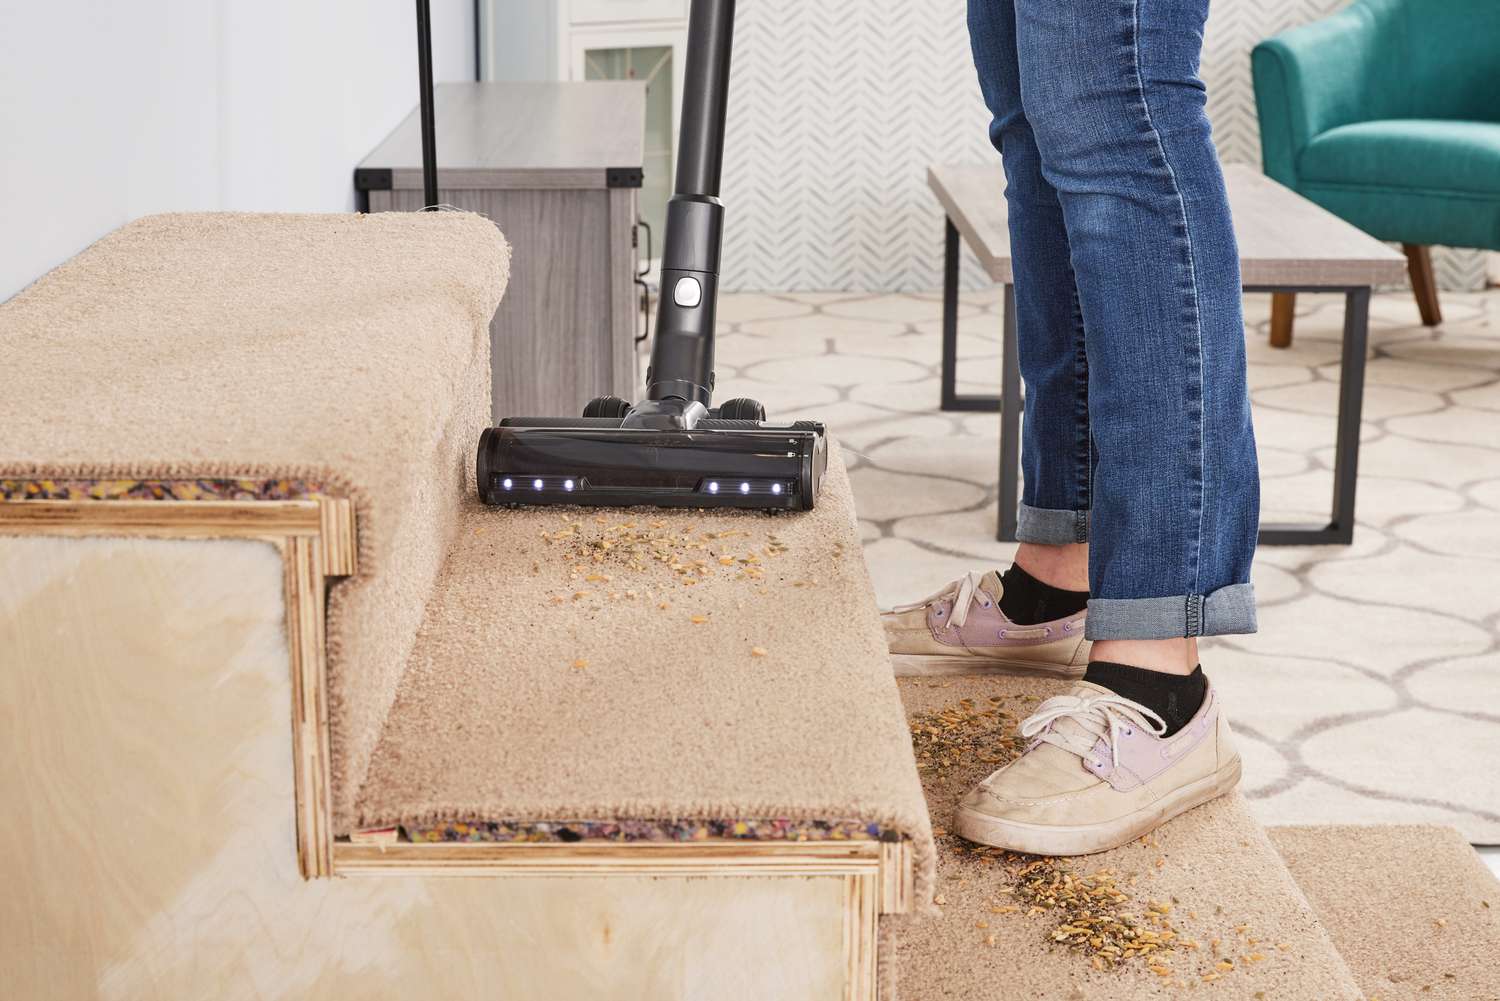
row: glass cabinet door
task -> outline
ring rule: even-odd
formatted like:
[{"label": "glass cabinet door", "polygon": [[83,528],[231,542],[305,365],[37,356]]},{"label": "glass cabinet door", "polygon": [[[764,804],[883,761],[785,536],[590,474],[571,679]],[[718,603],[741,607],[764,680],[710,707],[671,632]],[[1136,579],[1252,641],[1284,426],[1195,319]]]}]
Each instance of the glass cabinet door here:
[{"label": "glass cabinet door", "polygon": [[664,231],[666,204],[673,187],[675,129],[674,124],[674,49],[667,45],[585,48],[583,52],[583,80],[637,80],[645,83],[647,104],[642,187],[639,194],[639,214],[651,228],[653,240],[652,254],[659,256],[661,238]]}]

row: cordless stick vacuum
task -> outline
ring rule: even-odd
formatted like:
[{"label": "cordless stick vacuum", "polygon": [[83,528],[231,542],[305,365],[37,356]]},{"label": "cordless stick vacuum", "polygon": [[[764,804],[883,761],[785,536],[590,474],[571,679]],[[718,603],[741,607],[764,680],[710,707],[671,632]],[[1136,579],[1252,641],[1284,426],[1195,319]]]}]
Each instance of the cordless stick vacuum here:
[{"label": "cordless stick vacuum", "polygon": [[512,417],[481,433],[477,457],[478,494],[485,504],[514,506],[556,504],[805,510],[813,508],[826,465],[826,437],[821,422],[767,423],[763,406],[753,399],[732,399],[712,409],[714,327],[723,212],[719,192],[735,0],[692,0],[675,191],[669,200],[661,269],[661,298],[644,399],[634,405],[609,395],[589,402],[581,417]]}]

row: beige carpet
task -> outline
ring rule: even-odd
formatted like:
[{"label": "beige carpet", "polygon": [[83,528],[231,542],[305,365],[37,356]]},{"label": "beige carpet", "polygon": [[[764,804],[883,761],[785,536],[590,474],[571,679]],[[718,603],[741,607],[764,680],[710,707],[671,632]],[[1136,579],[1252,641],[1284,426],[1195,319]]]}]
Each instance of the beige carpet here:
[{"label": "beige carpet", "polygon": [[0,401],[0,476],[269,476],[301,478],[356,499],[361,552],[359,577],[332,589],[329,619],[329,676],[336,829],[343,830],[419,624],[423,603],[457,523],[457,505],[478,430],[488,419],[488,322],[506,285],[509,251],[494,225],[478,216],[452,213],[364,215],[174,215],[147,217],[110,235],[0,306]]},{"label": "beige carpet", "polygon": [[496,511],[465,503],[461,540],[445,567],[357,807],[361,826],[428,823],[445,820],[859,819],[914,840],[920,896],[930,892],[932,845],[926,812],[855,529],[847,478],[835,448],[816,511],[797,515],[560,509]]},{"label": "beige carpet", "polygon": [[[1420,326],[1409,294],[1395,291],[1374,297],[1356,540],[1351,548],[1263,548],[1253,574],[1261,603],[1261,633],[1210,643],[1204,654],[1242,738],[1250,807],[1265,823],[1388,822],[1452,824],[1473,841],[1500,843],[1500,331],[1500,292],[1444,295],[1445,324],[1434,331]],[[910,600],[969,569],[1004,564],[1014,546],[994,542],[997,416],[937,413],[940,305],[936,295],[801,294],[728,296],[720,308],[719,395],[757,395],[779,416],[817,416],[829,422],[848,446],[861,529],[877,594],[883,602]],[[1268,296],[1247,296],[1252,385],[1267,519],[1327,514],[1341,299],[1300,296],[1295,346],[1284,352],[1267,347]],[[961,390],[997,391],[1000,321],[997,290],[965,295],[961,311]]]},{"label": "beige carpet", "polygon": [[901,679],[900,687],[914,732],[918,764],[937,836],[939,918],[902,924],[899,934],[899,985],[902,1001],[1004,997],[1091,1001],[1180,997],[1189,992],[1227,1000],[1335,1001],[1363,996],[1265,834],[1235,794],[1188,813],[1147,838],[1110,852],[1074,860],[1044,860],[971,847],[946,831],[953,806],[967,789],[1016,752],[1015,725],[1060,684],[1007,678]]},{"label": "beige carpet", "polygon": [[1500,884],[1455,830],[1436,826],[1319,826],[1272,828],[1268,834],[1370,1001],[1500,1001]]}]

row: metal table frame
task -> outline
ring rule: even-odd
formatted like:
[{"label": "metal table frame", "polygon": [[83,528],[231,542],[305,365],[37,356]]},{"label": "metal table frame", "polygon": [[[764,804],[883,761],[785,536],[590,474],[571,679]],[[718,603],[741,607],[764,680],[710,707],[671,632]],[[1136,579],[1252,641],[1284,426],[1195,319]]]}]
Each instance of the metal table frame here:
[{"label": "metal table frame", "polygon": [[[1347,545],[1352,542],[1355,518],[1355,501],[1367,349],[1370,285],[1246,285],[1245,292],[1289,292],[1344,293],[1345,302],[1330,520],[1325,524],[1262,524],[1258,537],[1261,545]],[[953,412],[1000,412],[998,540],[1016,541],[1020,469],[1021,426],[1023,401],[1018,359],[1014,284],[1004,284],[1002,335],[1002,391],[1000,396],[956,393],[956,366],[960,233],[949,217],[945,222],[942,323],[941,410]]]}]

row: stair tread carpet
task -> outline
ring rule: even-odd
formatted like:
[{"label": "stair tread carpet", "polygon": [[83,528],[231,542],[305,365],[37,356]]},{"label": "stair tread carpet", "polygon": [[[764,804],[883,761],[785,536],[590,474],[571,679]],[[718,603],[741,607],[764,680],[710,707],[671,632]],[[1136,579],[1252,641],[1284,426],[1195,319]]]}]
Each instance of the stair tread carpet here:
[{"label": "stair tread carpet", "polygon": [[1234,793],[1185,814],[1149,836],[1112,851],[1073,860],[1045,860],[971,847],[948,831],[954,805],[967,789],[1019,750],[1015,727],[1043,699],[1064,689],[1060,682],[992,676],[902,679],[900,684],[938,845],[936,897],[941,917],[903,920],[898,930],[897,975],[902,1001],[991,997],[1028,997],[1067,1001],[1120,1001],[1193,995],[1237,1001],[1356,1001],[1362,994],[1309,904],[1239,795]]},{"label": "stair tread carpet", "polygon": [[356,808],[361,826],[421,826],[445,822],[724,820],[860,821],[914,841],[918,900],[929,891],[932,853],[929,824],[857,534],[847,476],[834,445],[818,507],[805,514],[556,508],[493,510],[466,501],[460,534],[441,574]]},{"label": "stair tread carpet", "polygon": [[1500,1001],[1500,883],[1456,830],[1448,827],[1403,825],[1357,826],[1321,826],[1270,827],[1269,836],[1370,1001]]}]

